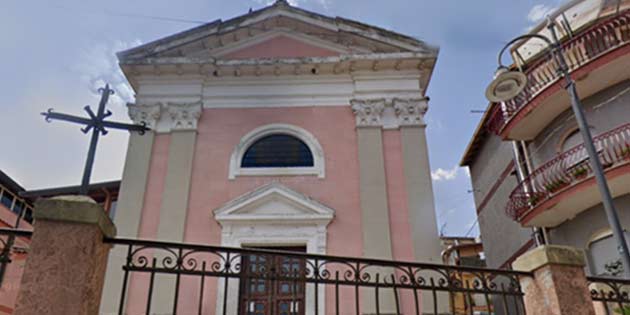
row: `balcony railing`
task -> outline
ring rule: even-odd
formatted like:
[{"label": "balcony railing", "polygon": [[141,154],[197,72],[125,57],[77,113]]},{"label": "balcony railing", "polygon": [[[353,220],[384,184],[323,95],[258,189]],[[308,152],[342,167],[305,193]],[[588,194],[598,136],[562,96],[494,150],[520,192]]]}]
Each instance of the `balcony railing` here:
[{"label": "balcony railing", "polygon": [[[626,10],[610,18],[600,21],[562,44],[562,50],[570,70],[573,71],[612,51],[622,47],[630,43],[630,10]],[[492,131],[499,134],[505,126],[521,109],[542,92],[561,78],[558,69],[558,64],[546,55],[542,55],[534,62],[526,66],[524,71],[528,79],[526,87],[517,97],[503,104],[493,104],[487,127]]]},{"label": "balcony railing", "polygon": [[[528,212],[543,202],[569,187],[586,179],[593,174],[585,147],[581,144],[570,149],[544,164],[522,181],[511,194],[506,210],[507,214],[514,219],[520,222]],[[630,161],[630,124],[626,124],[593,138],[596,147],[602,164],[605,169]]]}]

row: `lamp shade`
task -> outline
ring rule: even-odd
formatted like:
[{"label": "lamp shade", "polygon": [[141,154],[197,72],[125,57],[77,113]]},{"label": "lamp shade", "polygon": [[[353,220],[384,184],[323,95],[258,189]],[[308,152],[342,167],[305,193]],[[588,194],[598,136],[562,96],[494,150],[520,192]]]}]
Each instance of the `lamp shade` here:
[{"label": "lamp shade", "polygon": [[487,99],[492,102],[503,102],[512,99],[522,92],[526,86],[527,80],[526,75],[519,71],[511,71],[505,67],[500,67],[496,72],[493,80],[488,87],[485,94]]}]

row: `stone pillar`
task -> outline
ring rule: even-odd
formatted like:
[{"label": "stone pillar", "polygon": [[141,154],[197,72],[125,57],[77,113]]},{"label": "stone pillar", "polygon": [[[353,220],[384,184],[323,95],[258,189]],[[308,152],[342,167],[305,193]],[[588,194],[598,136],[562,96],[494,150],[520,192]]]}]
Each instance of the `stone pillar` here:
[{"label": "stone pillar", "polygon": [[115,226],[100,206],[90,198],[82,196],[66,196],[38,201],[35,206],[34,219],[35,217],[34,230],[15,311],[15,315],[47,315],[68,314],[85,315],[98,314],[110,245],[103,243],[103,237],[114,237],[116,232]]},{"label": "stone pillar", "polygon": [[[393,258],[392,252],[386,178],[383,153],[381,116],[385,107],[385,99],[372,99],[370,100],[351,100],[352,109],[356,116],[358,143],[358,153],[360,176],[360,201],[362,212],[363,256],[368,258],[389,259]],[[380,314],[390,314],[395,312],[395,301],[392,292],[383,289],[380,304]],[[375,314],[376,305],[373,296],[373,288],[362,290],[363,297],[369,296],[371,298],[362,298],[362,314]],[[379,272],[382,277],[387,277],[393,271],[383,270],[369,270],[373,272]]]},{"label": "stone pillar", "polygon": [[590,296],[584,268],[585,260],[583,251],[570,247],[550,245],[545,245],[537,248],[519,257],[512,265],[515,270],[533,272],[533,277],[521,277],[521,284],[525,297],[525,307],[527,315],[595,315],[593,304]]},{"label": "stone pillar", "polygon": [[[160,216],[157,235],[157,240],[176,242],[182,242],[184,237],[193,164],[197,132],[197,124],[202,112],[202,103],[169,103],[167,108],[171,121],[171,138],[169,147],[167,167],[160,211]],[[173,309],[173,296],[175,296],[175,276],[162,276],[156,278],[152,310],[158,313],[170,313]]]},{"label": "stone pillar", "polygon": [[[426,135],[426,125],[424,117],[428,109],[428,98],[417,98],[407,99],[393,98],[393,105],[398,123],[400,127],[405,179],[405,183],[408,191],[407,200],[409,208],[410,224],[415,260],[421,262],[441,264],[441,249],[436,219],[434,199]],[[428,291],[422,291],[422,308],[424,313],[432,313],[434,309],[432,294]],[[438,312],[448,312],[448,295],[438,297]]]},{"label": "stone pillar", "polygon": [[[129,140],[119,197],[117,203],[117,210],[114,217],[114,222],[121,237],[137,238],[143,206],[155,133],[153,130],[142,135],[136,132],[131,132]],[[123,247],[113,249],[110,254],[106,276],[105,285],[101,307],[101,314],[114,314],[118,312],[118,307],[122,286],[121,268],[126,262],[126,251]],[[145,105],[128,104],[129,116],[135,124],[143,124],[154,130],[161,113],[161,104]]]}]

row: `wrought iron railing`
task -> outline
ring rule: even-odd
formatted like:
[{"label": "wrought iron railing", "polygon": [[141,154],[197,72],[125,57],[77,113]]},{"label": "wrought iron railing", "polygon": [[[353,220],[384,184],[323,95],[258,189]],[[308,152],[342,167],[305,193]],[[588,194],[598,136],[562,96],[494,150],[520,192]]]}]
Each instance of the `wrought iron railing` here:
[{"label": "wrought iron railing", "polygon": [[[515,220],[520,222],[527,213],[541,203],[567,188],[588,178],[593,174],[584,145],[582,144],[570,149],[547,162],[535,170],[516,187],[512,192],[506,208],[506,213]],[[630,124],[626,124],[593,138],[594,143],[599,152],[600,161],[605,169],[630,161]]]},{"label": "wrought iron railing", "polygon": [[630,280],[614,278],[598,277],[587,277],[589,285],[590,293],[592,299],[595,303],[597,314],[613,315],[625,315],[630,314]]},{"label": "wrought iron railing", "polygon": [[28,242],[18,242],[19,238],[31,240],[32,231],[18,229],[0,228],[0,287],[2,285],[8,266],[12,261],[12,255],[25,253]]},{"label": "wrought iron railing", "polygon": [[[168,309],[160,312],[194,314],[358,314],[366,312],[376,314],[476,314],[525,314],[519,277],[531,277],[530,273],[394,261],[308,254],[294,252],[222,247],[126,239],[105,239],[107,243],[126,247],[127,255],[123,270],[119,314],[126,314],[131,307],[135,313],[149,314],[156,310],[154,292],[161,286],[171,286]],[[143,278],[144,286],[131,281],[134,276]],[[129,292],[140,287],[144,289],[128,299]],[[208,302],[208,292],[216,292],[209,297],[215,302]],[[424,309],[419,299],[423,298]],[[158,285],[158,277],[163,277]],[[129,282],[136,284],[130,288]],[[182,297],[182,291],[188,292]]]},{"label": "wrought iron railing", "polygon": [[[630,43],[630,9],[598,22],[562,44],[562,51],[568,64],[569,70],[573,71],[612,51],[622,47]],[[527,104],[547,88],[560,79],[560,75],[556,61],[547,55],[541,55],[538,59],[526,65],[524,71],[528,79],[526,87],[517,97],[509,101],[505,102],[503,106],[499,104],[493,104],[486,127],[498,134],[509,121]]]}]

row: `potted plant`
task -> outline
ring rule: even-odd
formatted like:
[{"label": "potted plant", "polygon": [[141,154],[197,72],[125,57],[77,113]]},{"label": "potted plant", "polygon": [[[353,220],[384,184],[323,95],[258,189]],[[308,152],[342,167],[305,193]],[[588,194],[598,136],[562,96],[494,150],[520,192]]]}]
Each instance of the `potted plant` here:
[{"label": "potted plant", "polygon": [[542,199],[540,195],[536,194],[535,195],[531,195],[527,200],[528,204],[530,204],[532,207],[537,205],[541,199]]},{"label": "potted plant", "polygon": [[580,180],[586,177],[588,173],[588,172],[587,168],[583,167],[581,167],[572,171],[572,175],[576,180]]},{"label": "potted plant", "polygon": [[546,184],[545,185],[545,189],[550,193],[554,193],[567,186],[568,184],[568,182],[566,180],[562,179],[557,179],[555,180],[550,182]]},{"label": "potted plant", "polygon": [[620,157],[625,160],[630,160],[630,146],[626,146],[620,153]]}]

